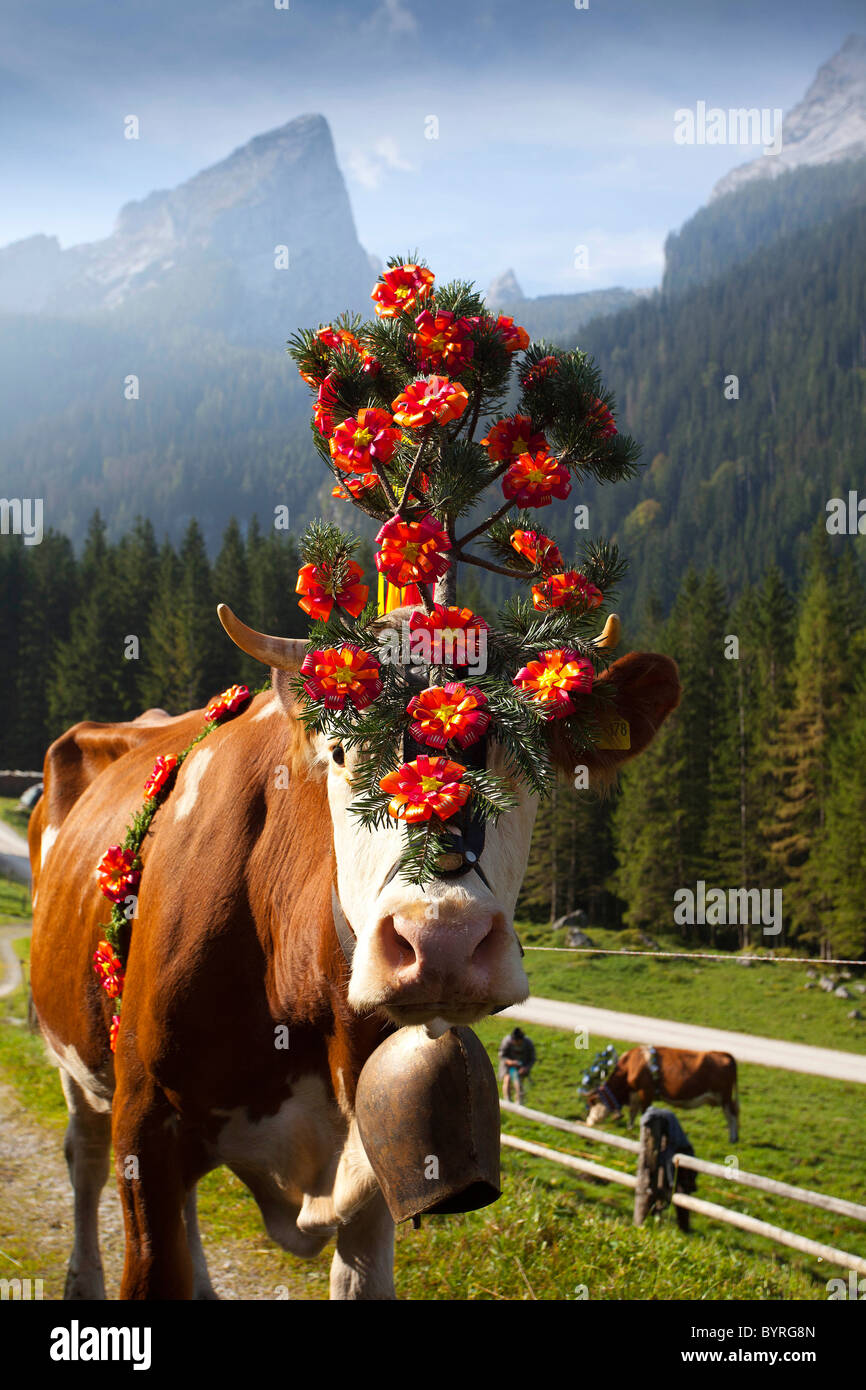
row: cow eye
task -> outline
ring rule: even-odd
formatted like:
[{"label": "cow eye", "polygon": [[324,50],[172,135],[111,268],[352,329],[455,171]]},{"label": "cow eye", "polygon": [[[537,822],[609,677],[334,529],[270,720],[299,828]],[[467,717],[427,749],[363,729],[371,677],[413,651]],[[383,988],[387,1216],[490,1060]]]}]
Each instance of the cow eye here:
[{"label": "cow eye", "polygon": [[341,745],[335,745],[330,750],[333,761],[339,766],[343,766],[345,763],[345,751]]}]

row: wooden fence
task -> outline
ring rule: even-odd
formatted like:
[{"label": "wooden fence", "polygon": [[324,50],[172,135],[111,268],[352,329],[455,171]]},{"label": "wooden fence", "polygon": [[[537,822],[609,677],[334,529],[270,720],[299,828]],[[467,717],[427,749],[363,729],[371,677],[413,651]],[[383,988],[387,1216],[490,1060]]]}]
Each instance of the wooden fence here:
[{"label": "wooden fence", "polygon": [[[803,1253],[866,1275],[866,1258],[840,1250],[731,1208],[676,1192],[672,1199],[674,1205],[771,1240]],[[844,1199],[802,1188],[757,1174],[727,1167],[683,1154],[674,1158],[679,1166],[746,1186],[866,1223],[866,1206]],[[629,1173],[508,1134],[502,1133],[502,1145],[558,1164],[588,1176],[636,1189],[637,1177]],[[501,1100],[501,1109],[525,1119],[638,1155],[641,1150],[641,1142],[620,1135],[610,1134],[577,1122],[569,1121],[517,1104]]]}]

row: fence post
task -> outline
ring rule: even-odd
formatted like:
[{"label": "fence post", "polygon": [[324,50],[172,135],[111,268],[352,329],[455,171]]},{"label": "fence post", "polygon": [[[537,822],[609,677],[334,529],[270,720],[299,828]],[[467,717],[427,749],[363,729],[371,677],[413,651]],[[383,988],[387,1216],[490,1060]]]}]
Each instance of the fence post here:
[{"label": "fence post", "polygon": [[650,1128],[641,1122],[640,1129],[640,1147],[638,1157],[634,1206],[634,1225],[641,1225],[648,1215],[652,1201],[652,1184],[651,1179],[652,1165],[658,1162],[658,1157],[655,1153]]}]

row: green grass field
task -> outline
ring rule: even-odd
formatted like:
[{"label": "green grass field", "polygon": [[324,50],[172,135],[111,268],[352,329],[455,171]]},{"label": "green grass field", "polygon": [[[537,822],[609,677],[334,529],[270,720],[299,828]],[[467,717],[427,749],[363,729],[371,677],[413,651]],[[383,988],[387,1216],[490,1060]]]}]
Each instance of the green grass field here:
[{"label": "green grass field", "polygon": [[20,809],[17,798],[0,797],[0,819],[20,834],[26,839],[29,819],[29,813]]},{"label": "green grass field", "polygon": [[[400,1297],[424,1299],[822,1299],[837,1269],[708,1220],[694,1217],[692,1235],[680,1234],[670,1213],[637,1229],[631,1223],[632,1194],[628,1190],[577,1175],[545,1161],[503,1150],[503,1197],[481,1213],[425,1220],[420,1232],[404,1225],[397,1233],[397,1286]],[[741,1065],[742,1140],[732,1150],[720,1112],[706,1108],[681,1117],[699,1156],[722,1162],[734,1155],[742,1168],[865,1202],[863,1096],[859,1086]],[[701,966],[701,992],[696,991],[692,964],[655,966],[632,960],[566,960],[565,983],[555,990],[555,956],[528,953],[533,991],[625,1009],[744,1027],[739,1010],[742,997],[749,1020],[760,1016],[762,1032],[848,1047],[831,1027],[821,1032],[821,1015],[813,1016],[808,1039],[796,1027],[801,998],[793,984],[781,988],[772,976],[763,1015],[756,1015],[762,979],[774,967]],[[282,1253],[266,1238],[253,1198],[226,1170],[209,1175],[200,1186],[200,1213],[205,1242],[229,1243],[237,1261],[253,1268],[264,1298],[283,1285],[295,1296],[326,1297],[330,1249],[307,1264]],[[4,1000],[0,1021],[0,1078],[13,1087],[26,1111],[46,1128],[46,1142],[60,1145],[66,1116],[57,1074],[46,1062],[41,1041],[25,1030],[26,992],[22,989]],[[866,1254],[866,1227],[847,1220],[701,1175],[698,1193],[843,1249]],[[565,1031],[533,1027],[539,1058],[527,1103],[538,1109],[573,1120],[583,1116],[576,1088],[588,1059],[610,1039],[592,1036],[584,1052]],[[506,1116],[504,1129],[550,1146],[633,1172],[630,1154]],[[14,1221],[5,1222],[4,1249],[15,1258],[31,1257],[38,1232],[14,1232]],[[508,1022],[491,1018],[476,1029],[493,1059]],[[53,1265],[40,1256],[40,1268],[58,1297],[64,1274],[59,1255]],[[743,983],[734,1010],[725,1006],[721,971]],[[26,962],[29,942],[19,939],[14,948]],[[636,1039],[613,1039],[620,1048]]]}]

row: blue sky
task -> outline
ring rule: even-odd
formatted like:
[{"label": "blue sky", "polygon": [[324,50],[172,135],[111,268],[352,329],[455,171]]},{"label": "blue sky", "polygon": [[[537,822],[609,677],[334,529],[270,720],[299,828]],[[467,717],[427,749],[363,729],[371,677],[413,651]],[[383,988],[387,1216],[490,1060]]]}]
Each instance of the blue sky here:
[{"label": "blue sky", "polygon": [[[381,256],[418,246],[442,278],[462,274],[486,286],[491,276],[512,265],[527,294],[658,283],[664,237],[702,204],[723,172],[760,152],[752,148],[675,145],[672,112],[704,99],[709,105],[790,108],[850,32],[863,31],[862,0],[677,0],[591,0],[583,11],[570,0],[291,0],[279,11],[272,0],[78,0],[75,5],[34,5],[32,0],[4,0],[0,21],[0,245],[39,231],[58,235],[63,246],[108,235],[120,206],[157,188],[171,187],[251,138],[307,111],[322,112],[330,121],[363,245]],[[139,116],[141,139],[123,139],[123,117]],[[438,117],[438,140],[424,138],[428,116]],[[575,267],[576,246],[588,247],[587,268]]]}]

